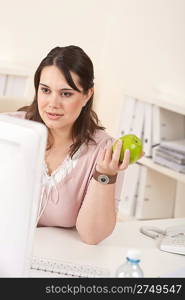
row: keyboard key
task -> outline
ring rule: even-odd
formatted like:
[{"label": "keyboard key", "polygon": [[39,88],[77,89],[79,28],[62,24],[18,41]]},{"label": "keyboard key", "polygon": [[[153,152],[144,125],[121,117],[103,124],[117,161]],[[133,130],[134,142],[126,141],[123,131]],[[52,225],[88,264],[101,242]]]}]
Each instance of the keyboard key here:
[{"label": "keyboard key", "polygon": [[82,277],[86,278],[91,277],[91,278],[100,277],[108,277],[110,276],[109,271],[108,269],[90,265],[79,264],[53,260],[45,258],[33,257],[31,265],[31,269],[34,270],[38,270],[40,275],[40,271],[45,272],[49,272],[55,274],[61,274],[61,277],[78,277],[78,278]]}]

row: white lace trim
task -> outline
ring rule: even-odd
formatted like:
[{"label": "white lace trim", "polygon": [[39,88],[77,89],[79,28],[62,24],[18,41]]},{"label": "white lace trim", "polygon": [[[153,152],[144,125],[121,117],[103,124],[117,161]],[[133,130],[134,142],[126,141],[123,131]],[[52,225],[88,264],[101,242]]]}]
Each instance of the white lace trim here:
[{"label": "white lace trim", "polygon": [[72,159],[70,158],[72,157],[68,156],[66,158],[60,166],[50,175],[48,173],[48,168],[46,162],[44,162],[44,168],[43,185],[48,184],[53,187],[68,175],[76,165],[78,161],[81,152],[80,147],[77,152],[74,155]]}]

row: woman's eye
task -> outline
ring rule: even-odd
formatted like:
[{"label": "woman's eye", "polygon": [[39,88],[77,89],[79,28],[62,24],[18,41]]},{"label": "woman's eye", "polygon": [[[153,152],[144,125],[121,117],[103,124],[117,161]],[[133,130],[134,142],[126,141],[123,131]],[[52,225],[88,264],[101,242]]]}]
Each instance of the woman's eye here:
[{"label": "woman's eye", "polygon": [[50,93],[49,92],[49,89],[47,88],[41,88],[42,92],[46,94]]},{"label": "woman's eye", "polygon": [[68,92],[63,92],[62,91],[61,96],[65,97],[69,97],[73,94],[72,93]]}]

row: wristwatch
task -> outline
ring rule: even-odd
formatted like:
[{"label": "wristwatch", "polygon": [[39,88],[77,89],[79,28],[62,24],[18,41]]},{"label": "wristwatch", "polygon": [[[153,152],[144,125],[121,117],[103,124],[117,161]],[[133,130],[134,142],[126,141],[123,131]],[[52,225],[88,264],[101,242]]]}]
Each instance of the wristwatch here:
[{"label": "wristwatch", "polygon": [[100,183],[105,184],[105,185],[108,184],[112,184],[116,182],[117,174],[113,175],[109,175],[101,173],[96,170],[95,169],[93,176],[94,179]]}]

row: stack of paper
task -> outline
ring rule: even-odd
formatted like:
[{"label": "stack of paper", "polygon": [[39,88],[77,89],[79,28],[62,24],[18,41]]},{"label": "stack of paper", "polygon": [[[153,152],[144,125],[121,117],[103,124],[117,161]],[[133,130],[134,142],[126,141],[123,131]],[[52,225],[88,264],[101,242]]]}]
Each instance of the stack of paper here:
[{"label": "stack of paper", "polygon": [[178,172],[185,173],[185,139],[181,139],[179,140],[163,141],[154,151],[154,156],[153,158],[154,162],[158,163],[162,165],[170,168],[177,171]]}]

